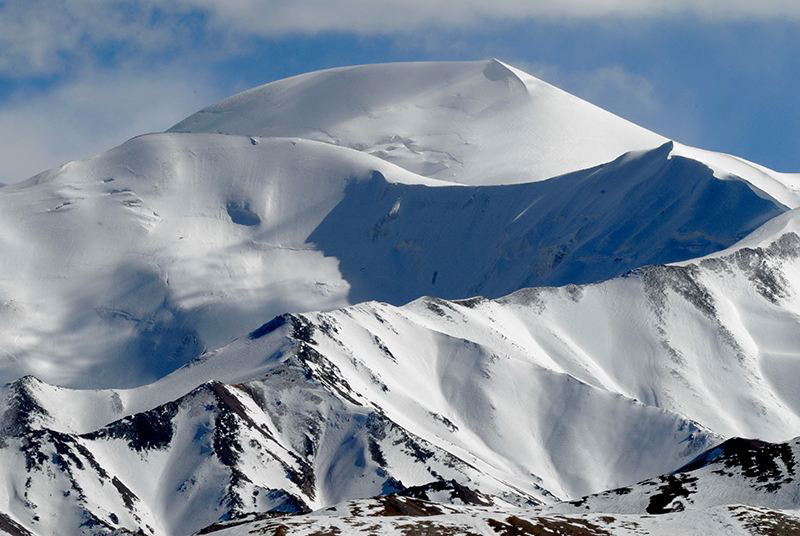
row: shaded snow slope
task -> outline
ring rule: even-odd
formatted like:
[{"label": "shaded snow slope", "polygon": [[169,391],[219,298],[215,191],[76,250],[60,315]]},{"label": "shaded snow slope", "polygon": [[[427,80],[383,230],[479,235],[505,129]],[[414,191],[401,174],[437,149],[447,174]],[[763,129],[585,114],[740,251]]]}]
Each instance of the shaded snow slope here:
[{"label": "shaded snow slope", "polygon": [[345,196],[308,238],[327,255],[339,258],[341,272],[351,285],[350,297],[353,302],[375,299],[396,304],[410,301],[424,293],[450,299],[476,295],[498,297],[523,287],[593,282],[608,279],[644,265],[688,259],[725,248],[782,211],[783,207],[760,197],[742,180],[718,180],[704,163],[670,154],[672,143],[653,150],[625,155],[605,165],[535,183],[501,186],[432,188],[402,184],[390,184],[378,177],[349,185]]},{"label": "shaded snow slope", "polygon": [[605,165],[541,182],[517,185],[464,187],[421,177],[373,156],[328,144],[304,140],[204,134],[161,134],[138,137],[98,157],[69,164],[0,191],[0,245],[4,256],[0,271],[0,375],[6,382],[29,373],[56,384],[93,387],[134,385],[160,377],[206,350],[216,349],[269,317],[285,311],[329,309],[364,300],[382,300],[398,305],[426,294],[458,299],[478,294],[496,297],[523,287],[602,280],[649,263],[671,262],[707,254],[730,245],[785,208],[762,197],[740,180],[718,180],[704,164],[670,154],[670,143],[651,151],[627,154]]},{"label": "shaded snow slope", "polygon": [[[793,209],[771,219],[751,233],[746,237],[735,244],[729,247],[710,254],[705,257],[709,259],[726,256],[744,247],[751,248],[760,248],[767,247],[774,241],[776,236],[781,236],[788,233],[794,233],[800,235],[800,209]],[[700,259],[693,259],[683,263],[693,262]]]},{"label": "shaded snow slope", "polygon": [[702,162],[711,168],[716,176],[722,179],[735,179],[739,177],[745,177],[748,183],[764,195],[790,208],[797,208],[800,204],[800,173],[785,173],[777,172],[739,157],[731,155],[690,147],[675,142],[671,155],[693,159]]},{"label": "shaded snow slope", "polygon": [[399,63],[338,68],[305,74],[253,88],[200,111],[172,127],[171,131],[208,132],[266,136],[298,136],[351,147],[380,157],[422,175],[468,184],[516,183],[542,179],[606,162],[627,151],[654,148],[667,140],[497,60],[469,62]]}]

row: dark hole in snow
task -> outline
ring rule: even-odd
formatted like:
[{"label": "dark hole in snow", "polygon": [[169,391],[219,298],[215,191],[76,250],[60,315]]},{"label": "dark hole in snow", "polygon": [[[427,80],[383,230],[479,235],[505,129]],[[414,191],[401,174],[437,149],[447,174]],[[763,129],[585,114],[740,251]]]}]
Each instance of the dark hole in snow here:
[{"label": "dark hole in snow", "polygon": [[247,202],[229,201],[226,205],[227,212],[233,222],[240,225],[251,226],[259,225],[261,221],[258,215],[252,211]]}]

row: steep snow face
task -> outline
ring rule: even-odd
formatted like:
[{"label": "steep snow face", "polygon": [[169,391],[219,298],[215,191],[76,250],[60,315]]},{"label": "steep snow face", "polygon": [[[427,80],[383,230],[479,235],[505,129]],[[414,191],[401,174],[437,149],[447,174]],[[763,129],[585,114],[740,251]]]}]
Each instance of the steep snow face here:
[{"label": "steep snow face", "polygon": [[171,131],[208,132],[268,136],[297,136],[354,148],[380,157],[422,175],[467,184],[502,184],[538,180],[607,162],[628,151],[654,148],[667,140],[497,60],[473,62],[442,63],[400,63],[339,68],[305,74],[251,89],[199,112],[172,127]]},{"label": "steep snow face", "polygon": [[369,299],[401,304],[426,294],[458,299],[478,294],[496,297],[526,286],[577,283],[606,279],[646,264],[682,260],[726,248],[785,207],[762,197],[741,180],[717,180],[708,167],[693,160],[670,155],[671,144],[644,153],[630,153],[606,165],[541,182],[517,185],[465,187],[425,178],[361,152],[307,140],[204,134],[164,134],[139,137],[96,158],[75,162],[0,191],[0,243],[5,258],[0,268],[0,377],[8,381],[29,373],[63,386],[133,386],[162,376],[208,349],[216,349],[269,317],[286,311],[329,309]]},{"label": "steep snow face", "polygon": [[715,176],[721,179],[741,180],[743,176],[749,184],[763,195],[791,208],[800,207],[800,173],[780,173],[738,157],[717,152],[709,151],[674,143],[671,155],[688,158],[702,162],[714,171]]},{"label": "steep snow face", "polygon": [[338,257],[343,275],[351,285],[350,297],[353,302],[375,299],[396,304],[408,302],[423,294],[455,299],[475,295],[498,297],[524,287],[603,281],[646,264],[663,263],[692,258],[724,248],[783,211],[784,207],[761,197],[742,180],[718,180],[711,169],[695,160],[671,155],[672,144],[666,144],[656,150],[625,155],[605,165],[540,182],[520,185],[436,188],[388,183],[380,178],[351,184],[342,202],[337,205],[308,238],[327,255]]}]

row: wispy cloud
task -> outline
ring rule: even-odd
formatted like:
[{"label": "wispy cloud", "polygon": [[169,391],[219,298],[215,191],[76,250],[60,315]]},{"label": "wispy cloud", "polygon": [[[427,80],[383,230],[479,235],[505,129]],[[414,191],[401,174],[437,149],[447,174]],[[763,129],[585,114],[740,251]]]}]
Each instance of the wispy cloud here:
[{"label": "wispy cloud", "polygon": [[169,2],[149,0],[26,0],[0,3],[0,75],[25,76],[58,72],[75,60],[93,60],[92,56],[122,51],[126,54],[162,53],[168,49],[203,47],[205,53],[241,47],[248,38],[338,32],[372,36],[408,33],[427,28],[474,28],[491,22],[529,19],[544,20],[672,17],[676,16],[700,18],[710,22],[757,18],[800,20],[800,3],[795,0],[557,0],[383,0],[301,0],[176,0]]},{"label": "wispy cloud", "polygon": [[393,32],[400,32],[432,26],[468,26],[494,19],[623,17],[628,18],[666,16],[686,16],[720,20],[763,18],[800,18],[800,4],[794,0],[632,0],[496,0],[490,3],[483,0],[385,0],[378,2],[363,0],[341,0],[334,2],[327,0],[229,0],[223,3],[212,0],[181,0],[184,6],[200,9],[209,14],[216,23],[261,35],[272,35],[283,32],[345,31],[372,35]]},{"label": "wispy cloud", "polygon": [[72,81],[35,94],[16,95],[0,106],[0,160],[3,164],[0,173],[0,182],[13,183],[69,160],[87,157],[116,145],[137,134],[163,130],[195,110],[221,97],[210,81],[193,73],[175,69],[162,68],[154,72],[127,70],[111,72],[86,72]]},{"label": "wispy cloud", "polygon": [[687,143],[699,143],[702,129],[697,123],[699,119],[694,111],[681,100],[689,98],[690,93],[680,94],[672,90],[668,99],[660,92],[656,84],[647,76],[627,70],[623,66],[615,64],[604,65],[588,69],[565,70],[557,65],[527,61],[523,59],[509,59],[510,63],[525,71],[605,109],[622,116],[635,123],[655,129],[660,134]]}]

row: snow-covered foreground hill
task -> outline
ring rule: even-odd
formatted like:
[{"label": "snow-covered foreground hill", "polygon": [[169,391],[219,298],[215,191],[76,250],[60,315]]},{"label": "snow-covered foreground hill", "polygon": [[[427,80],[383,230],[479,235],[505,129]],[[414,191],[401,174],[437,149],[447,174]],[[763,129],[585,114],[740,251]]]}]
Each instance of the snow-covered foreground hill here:
[{"label": "snow-covered foreground hill", "polygon": [[800,482],[797,477],[800,437],[783,444],[735,438],[707,451],[676,472],[574,501],[531,508],[499,508],[481,494],[452,482],[442,482],[438,485],[414,487],[381,497],[348,501],[309,514],[279,518],[255,514],[213,524],[201,530],[201,534],[232,536],[248,534],[340,534],[471,534],[538,535],[548,534],[590,536],[629,535],[704,535],[715,534],[738,535],[792,535],[800,533],[800,511],[797,507]]},{"label": "snow-covered foreground hill", "polygon": [[293,517],[272,518],[265,516],[215,524],[197,533],[218,536],[242,536],[256,534],[286,534],[312,536],[323,534],[407,535],[510,536],[566,535],[573,536],[704,536],[722,534],[728,536],[793,535],[800,533],[800,513],[796,510],[776,510],[743,505],[730,505],[658,515],[587,513],[566,514],[521,510],[504,510],[481,508],[462,508],[399,497],[382,497],[377,499],[352,501],[324,511]]},{"label": "snow-covered foreground hill", "polygon": [[[140,136],[95,158],[62,166],[0,190],[0,411],[0,529],[15,534],[139,533],[158,535],[300,530],[433,531],[520,534],[573,530],[580,534],[741,530],[778,523],[796,529],[797,479],[785,446],[743,442],[760,461],[756,473],[726,439],[737,436],[782,443],[800,434],[800,175],[780,174],[740,159],[667,141],[495,60],[487,62],[367,66],[312,73],[250,90],[192,116],[166,133]],[[648,518],[648,504],[671,494],[658,518]],[[758,488],[763,478],[783,481],[780,494]],[[718,473],[728,458],[740,469]]]}]

